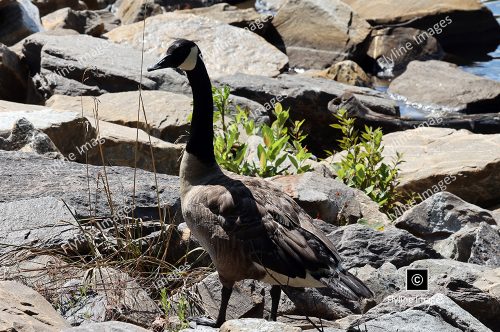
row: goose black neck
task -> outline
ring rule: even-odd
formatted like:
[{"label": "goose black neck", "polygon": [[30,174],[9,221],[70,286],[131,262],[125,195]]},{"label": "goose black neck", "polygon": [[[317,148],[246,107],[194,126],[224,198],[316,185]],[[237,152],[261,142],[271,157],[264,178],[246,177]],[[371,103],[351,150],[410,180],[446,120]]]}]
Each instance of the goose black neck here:
[{"label": "goose black neck", "polygon": [[190,138],[186,147],[186,151],[196,156],[199,160],[208,165],[214,164],[215,160],[213,146],[213,138],[214,134],[213,127],[213,104],[211,83],[205,65],[199,57],[197,63],[193,70],[187,72],[187,77],[191,85],[193,96],[193,113],[192,117]]}]

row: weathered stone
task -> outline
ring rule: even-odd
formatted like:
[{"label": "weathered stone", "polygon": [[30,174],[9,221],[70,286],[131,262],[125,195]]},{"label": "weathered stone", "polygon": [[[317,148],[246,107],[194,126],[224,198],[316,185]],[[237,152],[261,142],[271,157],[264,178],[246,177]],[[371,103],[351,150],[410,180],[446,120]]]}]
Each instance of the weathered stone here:
[{"label": "weathered stone", "polygon": [[386,262],[390,262],[399,268],[408,265],[414,261],[429,258],[437,258],[442,257],[437,253],[424,241],[415,237],[409,232],[395,228],[389,227],[382,231],[377,231],[362,225],[357,224],[340,227],[327,236],[336,246],[339,253],[345,260],[343,266],[348,269],[354,267],[361,267],[367,264],[377,268]]},{"label": "weathered stone", "polygon": [[457,232],[468,224],[479,225],[482,221],[496,226],[496,222],[488,211],[472,204],[466,202],[451,193],[444,191],[435,194],[428,198],[424,201],[408,210],[400,217],[395,222],[396,227],[407,230],[414,235],[427,240],[435,240],[445,238]]},{"label": "weathered stone", "polygon": [[0,99],[16,102],[31,103],[37,103],[41,101],[41,97],[37,95],[35,87],[31,79],[29,79],[29,74],[26,66],[23,65],[17,55],[2,44],[0,44]]},{"label": "weathered stone", "polygon": [[209,7],[190,9],[182,11],[182,13],[189,13],[215,20],[241,28],[246,28],[251,31],[263,36],[271,24],[272,16],[270,15],[260,14],[253,8],[238,9],[240,8],[233,6],[226,3],[220,3]]},{"label": "weathered stone", "polygon": [[280,186],[283,191],[296,200],[303,209],[314,218],[319,218],[331,224],[338,225],[349,223],[356,223],[359,219],[363,218],[370,224],[382,226],[390,223],[389,218],[379,211],[378,206],[367,196],[362,191],[348,187],[338,180],[323,177],[315,172],[309,172],[304,174],[275,177],[272,181]]},{"label": "weathered stone", "polygon": [[114,4],[117,0],[80,0],[83,1],[88,8],[92,10],[96,10],[103,9],[109,6],[110,5]]},{"label": "weathered stone", "polygon": [[267,332],[299,332],[303,330],[280,322],[275,322],[267,321],[262,319],[248,318],[243,319],[226,321],[221,327],[219,332],[252,332],[256,331]]},{"label": "weathered stone", "polygon": [[424,31],[412,28],[402,27],[396,27],[394,28],[383,28],[374,30],[370,37],[370,42],[367,53],[368,56],[375,61],[374,70],[377,76],[390,78],[399,75],[405,71],[408,64],[414,60],[442,59],[444,53],[438,41],[432,36],[425,35]]},{"label": "weathered stone", "polygon": [[275,13],[285,4],[287,0],[257,0],[255,4],[256,9],[260,11],[261,12],[269,12],[274,14]]},{"label": "weathered stone", "polygon": [[[21,200],[51,196],[59,200],[62,199],[75,210],[77,217],[99,216],[104,218],[109,217],[118,220],[131,213],[133,209],[132,201],[134,172],[133,168],[114,166],[106,166],[107,177],[113,208],[113,214],[109,208],[108,199],[103,183],[104,169],[100,167],[89,165],[87,179],[87,165],[72,162],[67,159],[61,160],[52,160],[34,154],[0,151],[1,168],[0,179],[1,188],[0,193],[0,202],[15,202]],[[135,217],[158,218],[158,201],[154,174],[138,169],[136,173],[135,198],[136,204]],[[160,206],[163,210],[167,210],[169,218],[176,220],[181,219],[179,212],[179,186],[177,177],[157,174],[159,193]],[[90,180],[90,193],[88,185]]]},{"label": "weathered stone", "polygon": [[118,321],[106,321],[108,322],[94,323],[86,324],[82,326],[73,327],[64,329],[60,332],[106,332],[110,331],[117,332],[146,332],[150,331],[143,328],[139,326],[131,324]]},{"label": "weathered stone", "polygon": [[[63,289],[61,297],[61,311],[64,317],[74,325],[78,325],[87,321],[96,322],[102,322],[110,320],[125,320],[128,322],[146,327],[150,327],[156,316],[162,313],[156,304],[149,296],[145,290],[140,287],[138,283],[125,273],[119,271],[108,267],[106,268],[96,268],[88,271],[81,282],[73,281],[68,282]],[[86,288],[86,291],[82,294],[78,290]]]},{"label": "weathered stone", "polygon": [[0,7],[0,42],[9,46],[13,45],[29,35],[43,30],[40,20],[39,13],[37,7],[33,5],[31,1],[27,0],[18,0],[14,1],[9,1]]},{"label": "weathered stone", "polygon": [[[73,224],[74,220],[72,216],[73,211],[67,208],[62,200],[51,197],[42,197],[40,198],[30,199],[4,203],[0,203],[0,209],[3,213],[0,217],[0,254],[5,254],[13,251],[19,248],[28,247],[42,249],[60,249],[65,245],[77,238],[80,233],[79,228]],[[81,243],[82,248],[86,245]],[[15,219],[15,223],[11,222]]]},{"label": "weathered stone", "polygon": [[[147,126],[142,109],[140,111],[139,124],[139,128],[148,132],[153,136],[169,142],[175,142],[182,136],[187,134],[189,130],[188,116],[192,111],[192,98],[188,96],[164,91],[142,91],[142,97],[147,118]],[[104,94],[98,97],[99,103],[98,115],[100,120],[134,128],[137,128],[137,116],[139,104],[139,96],[137,91],[125,92]],[[76,111],[82,111],[82,101],[84,116],[90,117],[94,117],[94,97],[78,97],[59,95],[53,95],[46,103],[46,105],[56,109]]]},{"label": "weathered stone", "polygon": [[[0,100],[0,132],[7,136],[12,135],[17,136],[18,143],[25,145],[32,141],[31,147],[36,151],[38,144],[42,151],[51,152],[50,145],[46,140],[39,140],[44,137],[29,137],[29,133],[34,130],[42,132],[48,136],[55,146],[63,155],[67,156],[71,153],[76,153],[79,148],[85,145],[95,137],[95,132],[86,119],[81,117],[75,112],[59,112],[43,106],[14,103]],[[11,133],[13,127],[22,117],[34,126],[32,131],[29,125],[24,121],[26,131],[23,135],[21,128]],[[19,150],[10,144],[14,148],[8,150]],[[5,142],[1,145],[10,145]]]},{"label": "weathered stone", "polygon": [[397,6],[390,0],[341,0],[352,7],[354,11],[373,25],[389,25],[402,23],[406,26],[426,31],[430,35],[438,39],[446,51],[468,51],[473,44],[475,48],[486,48],[492,50],[496,48],[500,39],[500,27],[494,16],[481,2],[473,0],[446,0],[438,2],[431,0],[404,1]]},{"label": "weathered stone", "polygon": [[321,69],[333,64],[334,62],[357,56],[361,49],[361,45],[370,33],[370,25],[356,14],[351,8],[339,0],[288,0],[280,9],[272,22],[282,39],[292,67],[300,67]]},{"label": "weathered stone", "polygon": [[121,20],[122,24],[129,24],[141,21],[146,17],[161,14],[163,11],[161,6],[154,2],[148,2],[128,0],[117,0],[113,5],[113,11],[117,17]]},{"label": "weathered stone", "polygon": [[477,227],[467,226],[458,231],[445,240],[440,241],[434,245],[434,249],[445,257],[465,262],[496,267],[500,267],[500,236],[498,230],[482,221]]},{"label": "weathered stone", "polygon": [[497,112],[500,108],[500,82],[488,79],[471,74],[461,70],[455,65],[445,62],[434,60],[428,61],[413,61],[408,65],[407,69],[403,74],[392,81],[389,87],[389,92],[403,97],[405,101],[413,104],[417,104],[439,111],[448,111],[469,113],[488,113]]},{"label": "weathered stone", "polygon": [[13,331],[26,332],[30,331],[51,332],[57,332],[64,328],[69,327],[69,325],[52,307],[42,296],[32,289],[17,282],[11,281],[0,281],[0,330],[5,331]]},{"label": "weathered stone", "polygon": [[82,34],[86,34],[97,37],[104,33],[104,24],[101,20],[99,15],[95,12],[86,10],[82,11],[76,11],[69,8],[63,8],[42,17],[42,22],[43,26],[46,30],[65,29],[72,29]]},{"label": "weathered stone", "polygon": [[305,75],[310,75],[314,77],[320,77],[330,79],[342,83],[355,86],[368,87],[371,85],[371,80],[361,67],[355,62],[350,60],[345,60],[334,64],[328,68],[322,71],[316,71],[310,74],[306,72]]},{"label": "weathered stone", "polygon": [[[100,148],[93,148],[92,143],[88,143],[84,146],[88,148],[89,153],[86,157],[82,155],[78,160],[84,162],[85,158],[88,158],[88,162],[95,165],[103,165],[102,159],[104,156],[104,164],[134,167],[134,165],[141,169],[149,171],[173,175],[177,175],[179,172],[180,161],[184,148],[184,144],[176,144],[163,141],[155,137],[149,137],[147,133],[140,129],[138,133],[136,129],[101,121],[99,123],[99,134]],[[93,118],[88,120],[93,123]]]},{"label": "weathered stone", "polygon": [[4,138],[0,136],[0,150],[15,151],[19,150],[25,152],[32,152],[40,154],[49,154],[54,157],[58,156],[62,157],[62,156],[57,148],[48,136],[42,132],[34,128],[34,127],[29,121],[24,118],[20,118],[14,125],[8,137]]},{"label": "weathered stone", "polygon": [[350,326],[347,331],[353,332],[359,329],[370,332],[393,331],[410,331],[414,332],[435,331],[468,331],[489,332],[490,330],[479,321],[466,311],[461,308],[449,298],[442,294],[437,294],[427,300],[408,309],[402,312],[394,312],[379,316],[360,325],[355,324]]},{"label": "weathered stone", "polygon": [[74,10],[82,10],[87,9],[86,5],[82,2],[78,0],[32,0],[33,4],[38,7],[40,14],[42,17],[46,15],[56,11],[63,8],[70,8]]},{"label": "weathered stone", "polygon": [[328,126],[334,122],[333,112],[328,109],[329,102],[333,99],[348,93],[355,95],[362,103],[371,108],[376,112],[387,114],[399,115],[399,109],[396,102],[387,98],[383,93],[371,89],[360,87],[355,87],[329,80],[305,77],[301,75],[281,75],[277,78],[237,74],[215,80],[220,85],[227,85],[231,88],[231,92],[236,95],[242,96],[260,103],[264,105],[266,110],[270,111],[278,101],[286,108],[290,108],[290,115],[293,120],[305,120],[302,129],[309,135],[306,141],[310,150],[318,155],[324,154],[324,150],[331,150],[338,138],[335,134],[338,131]]},{"label": "weathered stone", "polygon": [[[276,76],[283,70],[288,61],[287,56],[256,34],[210,19],[190,14],[184,14],[175,12],[151,17],[146,20],[145,41],[144,48],[146,52],[159,58],[164,55],[167,49],[176,38],[183,38],[196,41],[202,52],[209,74],[213,77],[218,77],[238,73],[269,76]],[[138,23],[122,26],[104,35],[114,42],[132,46],[140,50],[142,46],[143,23]],[[204,35],[203,39],[198,38],[200,34]],[[148,63],[151,65],[157,61]]]},{"label": "weathered stone", "polygon": [[[35,34],[23,41],[23,53],[33,74],[41,74],[46,80],[43,87],[43,92],[47,98],[54,94],[77,95],[85,94],[98,95],[107,92],[136,91],[140,83],[145,90],[165,90],[175,92],[189,93],[190,89],[186,78],[173,70],[167,70],[148,73],[145,68],[159,59],[149,54],[144,54],[144,59],[141,78],[141,61],[142,55],[140,51],[104,40],[86,35],[67,36],[63,35]],[[75,48],[76,43],[79,47]]]},{"label": "weathered stone", "polygon": [[400,166],[401,182],[399,186],[400,190],[406,192],[415,192],[425,199],[438,192],[447,191],[470,203],[486,205],[497,202],[500,198],[500,193],[497,189],[500,185],[500,151],[498,147],[500,143],[500,134],[490,135],[474,134],[466,130],[457,130],[441,128],[422,127],[416,129],[384,135],[383,144],[385,148],[383,153],[384,157],[391,159],[395,156],[397,151],[403,154],[405,162]]}]

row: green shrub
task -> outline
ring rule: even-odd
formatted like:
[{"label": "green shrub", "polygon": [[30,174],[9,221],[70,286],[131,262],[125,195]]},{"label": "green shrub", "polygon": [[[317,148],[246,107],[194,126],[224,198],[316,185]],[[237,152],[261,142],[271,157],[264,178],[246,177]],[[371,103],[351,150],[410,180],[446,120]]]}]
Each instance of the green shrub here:
[{"label": "green shrub", "polygon": [[[248,117],[248,111],[237,107],[237,114],[231,114],[229,110],[230,101],[229,97],[230,91],[228,87],[219,88],[213,88],[213,98],[215,107],[214,118],[214,150],[217,162],[222,167],[234,173],[251,176],[268,177],[283,174],[301,173],[309,171],[311,167],[307,162],[313,156],[302,143],[306,136],[302,131],[301,127],[304,121],[296,121],[290,125],[289,110],[284,110],[280,104],[276,103],[273,113],[275,119],[271,126],[266,125],[256,126],[255,122]],[[245,158],[248,150],[248,144],[241,141],[241,131],[245,131],[246,136],[257,135],[262,137],[264,143],[257,146],[257,155],[259,162],[250,161]],[[287,166],[285,160],[289,161]]]},{"label": "green shrub", "polygon": [[400,164],[404,162],[400,153],[396,152],[396,157],[391,164],[385,163],[382,154],[384,148],[382,144],[382,140],[383,134],[380,128],[374,130],[366,125],[361,135],[354,126],[355,122],[354,118],[349,117],[346,110],[341,109],[335,116],[338,122],[330,126],[342,131],[343,138],[339,140],[340,148],[346,152],[341,161],[333,164],[334,169],[337,175],[346,185],[362,190],[374,201],[378,203],[382,211],[387,212],[392,210],[399,199],[401,198],[395,188],[399,183]]}]

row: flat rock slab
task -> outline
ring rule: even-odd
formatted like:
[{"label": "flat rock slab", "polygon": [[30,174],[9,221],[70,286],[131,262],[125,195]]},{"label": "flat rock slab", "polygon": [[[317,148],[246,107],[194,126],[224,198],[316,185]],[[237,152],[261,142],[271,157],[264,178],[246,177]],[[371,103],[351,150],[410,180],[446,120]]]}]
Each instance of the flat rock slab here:
[{"label": "flat rock slab", "polygon": [[[196,41],[202,52],[209,74],[214,78],[239,72],[247,74],[269,76],[276,76],[283,70],[288,61],[288,57],[258,35],[246,30],[234,27],[227,24],[204,17],[175,12],[156,16],[146,19],[145,42],[144,47],[149,56],[159,57],[164,55],[169,46],[175,39],[180,38]],[[105,36],[113,42],[130,45],[137,49],[142,49],[143,22],[122,26],[109,32]],[[153,61],[147,64],[152,65]]]},{"label": "flat rock slab", "polygon": [[11,131],[14,125],[19,119],[24,118],[33,124],[34,128],[46,134],[52,141],[59,151],[65,155],[76,152],[77,148],[87,143],[86,138],[90,139],[95,137],[95,132],[91,129],[87,132],[89,123],[76,112],[69,111],[67,112],[56,111],[49,107],[9,102],[0,100],[0,134],[5,134]]},{"label": "flat rock slab", "polygon": [[[188,117],[192,111],[192,97],[181,94],[163,91],[143,91],[142,96],[147,119],[147,125],[143,113],[142,108],[139,112],[139,128],[149,132],[153,136],[160,138],[165,141],[174,142],[189,131],[189,126]],[[137,128],[137,123],[139,103],[139,94],[136,90],[131,92],[107,93],[98,97],[99,102],[98,107],[98,116],[100,120],[134,128]],[[76,96],[54,95],[45,104],[55,109],[76,111],[81,112],[83,102],[83,115],[89,117],[95,117],[94,108],[94,97],[85,97],[81,98]]]},{"label": "flat rock slab", "polygon": [[116,332],[146,332],[150,331],[139,326],[123,322],[115,321],[106,321],[108,322],[94,323],[86,324],[82,326],[73,327],[64,329],[60,332],[107,332],[111,331]]},{"label": "flat rock slab", "polygon": [[42,296],[32,289],[20,283],[13,281],[0,281],[0,330],[5,331],[29,331],[52,332],[58,332],[62,329],[69,327],[69,325]]},{"label": "flat rock slab", "polygon": [[62,35],[38,33],[30,36],[23,41],[22,53],[27,60],[28,65],[32,74],[41,73],[40,81],[41,89],[45,95],[59,94],[74,95],[98,95],[108,92],[137,91],[140,83],[147,90],[162,90],[187,93],[190,91],[186,78],[173,70],[166,70],[158,72],[147,72],[147,67],[158,60],[156,56],[145,54],[141,77],[141,64],[142,52],[133,48],[116,44],[110,41],[85,35]]},{"label": "flat rock slab", "polygon": [[437,2],[433,0],[400,1],[396,7],[392,0],[341,0],[352,7],[354,11],[373,25],[388,25],[402,23],[407,26],[427,31],[432,30],[432,34],[437,38],[446,50],[455,49],[469,45],[474,45],[478,47],[488,47],[494,50],[500,40],[500,26],[493,15],[481,2],[474,0],[446,0]]},{"label": "flat rock slab", "polygon": [[401,191],[417,193],[425,199],[440,191],[449,191],[469,203],[485,205],[498,203],[500,196],[500,139],[500,134],[487,135],[474,134],[466,130],[459,130],[440,128],[423,127],[415,129],[384,135],[383,142],[384,148],[383,156],[390,159],[394,157],[396,151],[402,152],[405,162],[401,166],[401,182],[399,186]]},{"label": "flat rock slab", "polygon": [[224,323],[220,328],[220,332],[252,332],[256,331],[265,332],[299,332],[303,330],[299,327],[295,327],[279,322],[271,322],[263,319],[247,318],[243,319],[235,320],[230,320]]},{"label": "flat rock slab", "polygon": [[428,61],[412,61],[408,66],[405,72],[391,82],[388,92],[401,96],[409,103],[441,111],[469,113],[491,113],[500,111],[500,82],[495,81],[471,74],[461,70],[455,65],[445,62],[434,60]]},{"label": "flat rock slab", "polygon": [[[34,198],[49,196],[64,200],[70,206],[75,209],[76,215],[82,217],[93,215],[105,217],[112,216],[104,188],[104,172],[103,167],[88,165],[89,175],[87,179],[87,165],[61,160],[48,159],[38,155],[16,152],[0,151],[0,202],[12,202]],[[134,172],[133,168],[114,166],[116,167],[106,167],[108,184],[114,207],[114,216],[122,216],[128,214],[132,209],[133,182]],[[143,213],[158,213],[158,204],[154,174],[149,172],[138,169],[135,196],[137,208],[141,207]],[[179,181],[177,177],[159,174],[157,175],[159,191],[160,206],[168,210],[172,219],[179,215]],[[89,198],[88,179],[90,183],[90,207]],[[141,216],[138,211],[135,216]]]},{"label": "flat rock slab", "polygon": [[358,55],[360,46],[370,33],[371,26],[347,5],[340,0],[288,0],[280,9],[272,22],[282,39],[292,67],[321,69],[338,62]]}]

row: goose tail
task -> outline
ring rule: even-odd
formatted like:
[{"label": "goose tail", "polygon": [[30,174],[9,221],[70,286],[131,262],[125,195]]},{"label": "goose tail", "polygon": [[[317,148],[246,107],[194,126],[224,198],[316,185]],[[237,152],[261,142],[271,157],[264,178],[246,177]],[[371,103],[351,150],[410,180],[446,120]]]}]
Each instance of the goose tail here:
[{"label": "goose tail", "polygon": [[321,281],[330,288],[338,292],[342,295],[351,300],[356,301],[360,300],[362,298],[373,298],[373,292],[358,278],[352,274],[347,271],[337,271],[335,276],[328,278],[322,278]]}]

